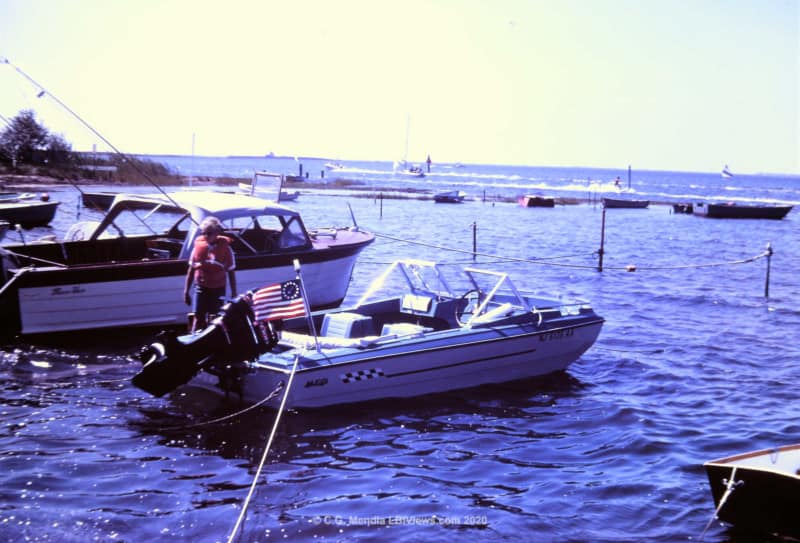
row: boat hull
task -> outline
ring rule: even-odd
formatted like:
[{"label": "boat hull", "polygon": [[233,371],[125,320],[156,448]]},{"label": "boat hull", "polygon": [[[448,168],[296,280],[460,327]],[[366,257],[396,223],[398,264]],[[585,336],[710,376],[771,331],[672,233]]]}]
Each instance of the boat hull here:
[{"label": "boat hull", "polygon": [[[715,505],[719,509],[718,518],[745,530],[767,533],[774,533],[800,539],[800,517],[797,513],[800,509],[800,477],[797,472],[800,467],[800,445],[793,445],[773,450],[759,451],[709,462],[704,465],[708,478]],[[734,483],[728,491],[731,478]],[[724,498],[724,502],[720,508],[720,501]]]},{"label": "boat hull", "polygon": [[46,226],[51,222],[55,215],[59,202],[51,202],[32,202],[0,203],[0,220],[4,220],[11,224],[19,224],[24,228],[31,228],[39,226]]},{"label": "boat hull", "polygon": [[537,196],[523,196],[518,199],[518,204],[523,207],[540,207],[551,208],[555,207],[555,202],[554,198],[545,197]]},{"label": "boat hull", "polygon": [[698,203],[693,206],[693,210],[696,215],[704,216],[710,218],[745,219],[764,219],[781,220],[792,210],[793,206],[748,205],[732,204],[710,204]]},{"label": "boat hull", "polygon": [[[59,267],[44,267],[10,271],[17,276],[8,294],[15,297],[11,302],[4,300],[7,309],[17,305],[20,334],[43,334],[76,330],[138,326],[172,326],[186,324],[188,308],[182,299],[187,262],[180,260],[149,260],[135,263],[114,263],[65,268]],[[335,307],[343,302],[358,254],[369,242],[347,248],[327,251],[251,257],[240,256],[237,261],[237,286],[240,293],[294,277],[293,259],[298,258],[302,262],[310,306],[319,309]]]},{"label": "boat hull", "polygon": [[[324,363],[312,364],[297,371],[287,401],[288,406],[298,408],[313,408],[391,398],[405,398],[525,379],[563,370],[582,355],[595,342],[604,321],[595,316],[570,324],[538,330],[534,325],[493,327],[464,331],[457,330],[425,335],[420,339],[375,348],[347,349],[324,356]],[[292,359],[278,363],[265,359],[254,365],[243,380],[240,392],[245,400],[260,401],[272,393],[279,385],[286,382],[292,365]],[[218,377],[207,373],[201,373],[192,384],[223,393],[216,385]],[[279,395],[270,402],[276,408],[281,399]]]},{"label": "boat hull", "polygon": [[619,209],[623,208],[638,209],[646,208],[650,205],[650,200],[634,200],[610,198],[602,198],[604,207],[609,208],[615,208]]}]

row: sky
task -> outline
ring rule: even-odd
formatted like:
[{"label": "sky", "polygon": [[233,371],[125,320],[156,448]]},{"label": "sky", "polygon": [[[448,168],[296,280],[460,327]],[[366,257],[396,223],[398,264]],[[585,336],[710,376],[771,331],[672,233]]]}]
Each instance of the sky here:
[{"label": "sky", "polygon": [[109,150],[108,146],[67,111],[59,101],[119,150],[129,154],[263,155],[318,156],[341,160],[398,160],[447,162],[623,168],[715,172],[727,163],[735,173],[800,173],[800,0],[268,0],[252,1],[160,0],[0,0],[0,63],[0,115],[8,120],[24,109],[33,109],[42,125],[62,136],[77,150]]}]

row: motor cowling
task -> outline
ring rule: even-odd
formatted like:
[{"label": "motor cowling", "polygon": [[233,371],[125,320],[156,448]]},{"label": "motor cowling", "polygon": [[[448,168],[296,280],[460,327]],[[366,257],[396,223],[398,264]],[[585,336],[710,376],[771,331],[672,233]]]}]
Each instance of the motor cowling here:
[{"label": "motor cowling", "polygon": [[268,323],[256,324],[250,300],[246,294],[223,306],[221,315],[200,333],[178,337],[174,332],[164,331],[158,334],[155,341],[139,350],[138,357],[145,365],[133,378],[133,384],[146,392],[159,397],[187,383],[199,372],[205,368],[220,364],[228,365],[251,360],[268,351],[278,340]]}]

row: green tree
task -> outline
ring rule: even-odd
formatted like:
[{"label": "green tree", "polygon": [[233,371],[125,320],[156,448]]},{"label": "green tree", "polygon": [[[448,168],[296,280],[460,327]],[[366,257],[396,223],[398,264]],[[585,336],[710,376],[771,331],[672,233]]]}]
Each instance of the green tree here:
[{"label": "green tree", "polygon": [[[37,121],[33,110],[22,110],[16,117],[12,118],[8,125],[0,134],[0,149],[5,157],[15,166],[19,163],[34,163],[38,153],[46,150],[51,137],[48,130]],[[57,144],[66,143],[61,137]]]}]

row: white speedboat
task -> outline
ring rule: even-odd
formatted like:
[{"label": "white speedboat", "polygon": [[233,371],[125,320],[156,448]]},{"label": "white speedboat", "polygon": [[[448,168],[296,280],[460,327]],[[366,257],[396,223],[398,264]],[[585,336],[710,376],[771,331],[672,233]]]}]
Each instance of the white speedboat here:
[{"label": "white speedboat", "polygon": [[800,538],[800,459],[800,443],[778,448],[751,452],[711,461],[704,464],[716,508],[716,515],[719,519],[743,529],[765,533],[774,533],[796,539]]},{"label": "white speedboat", "polygon": [[[535,297],[518,291],[507,274],[465,267],[461,276],[463,292],[454,292],[441,267],[431,262],[405,260],[395,262],[372,284],[355,306],[283,320],[277,332],[254,321],[243,308],[243,299],[229,305],[224,315],[201,334],[160,339],[142,351],[143,370],[133,379],[136,386],[160,396],[188,382],[188,386],[209,389],[223,395],[238,395],[250,403],[268,399],[267,404],[277,408],[282,396],[275,391],[288,388],[287,407],[312,408],[381,399],[409,397],[524,379],[565,369],[595,343],[604,321],[587,303]],[[386,298],[384,285],[395,293]],[[403,284],[402,292],[393,287]]]},{"label": "white speedboat", "polygon": [[266,284],[291,272],[293,259],[298,259],[306,266],[309,303],[316,308],[336,307],[343,302],[356,259],[361,251],[375,239],[373,234],[353,228],[331,228],[307,230],[298,212],[274,202],[240,194],[200,191],[176,191],[166,196],[118,194],[103,221],[75,225],[60,242],[5,245],[0,249],[2,283],[0,291],[0,318],[5,334],[38,334],[113,327],[184,325],[187,318],[187,308],[181,296],[189,257],[201,223],[207,216],[216,216],[222,221],[236,255],[238,289],[243,292]]}]

